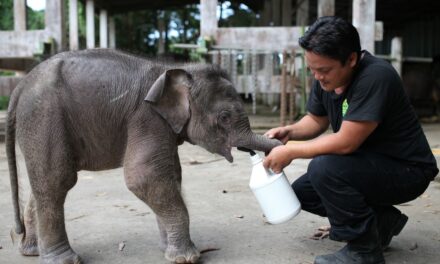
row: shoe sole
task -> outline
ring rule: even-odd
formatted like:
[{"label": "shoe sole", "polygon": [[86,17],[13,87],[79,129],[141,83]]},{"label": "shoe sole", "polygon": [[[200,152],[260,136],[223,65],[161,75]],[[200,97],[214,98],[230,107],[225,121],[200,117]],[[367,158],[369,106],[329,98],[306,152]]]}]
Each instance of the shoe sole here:
[{"label": "shoe sole", "polygon": [[402,231],[408,220],[408,218],[405,214],[401,214],[398,219],[396,224],[393,229],[390,236],[384,244],[383,242],[382,249],[384,250],[388,247],[391,241],[393,236],[395,236],[399,235],[401,231]]}]

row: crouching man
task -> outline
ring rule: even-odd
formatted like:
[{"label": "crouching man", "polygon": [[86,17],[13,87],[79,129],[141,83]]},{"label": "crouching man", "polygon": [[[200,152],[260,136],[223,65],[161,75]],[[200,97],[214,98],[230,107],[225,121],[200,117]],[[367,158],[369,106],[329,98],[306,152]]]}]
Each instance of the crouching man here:
[{"label": "crouching man", "polygon": [[[362,263],[385,263],[382,251],[389,245],[392,237],[400,233],[409,218],[392,205],[410,201],[422,194],[438,173],[437,164],[413,109],[404,91],[400,77],[389,63],[372,55],[367,50],[361,50],[358,32],[353,25],[338,17],[322,17],[317,20],[299,40],[299,44],[305,51],[305,59],[314,79],[307,107],[309,113],[295,124],[271,129],[265,135],[285,142],[289,140],[310,140],[300,144],[291,144],[276,147],[268,154],[263,164],[277,173],[297,158],[312,158],[306,173],[295,181],[292,186],[302,204],[304,210],[322,216],[328,217],[330,224],[330,238],[339,241],[346,241],[347,245],[335,253],[316,257],[315,264]],[[330,125],[334,133],[320,136]]]}]

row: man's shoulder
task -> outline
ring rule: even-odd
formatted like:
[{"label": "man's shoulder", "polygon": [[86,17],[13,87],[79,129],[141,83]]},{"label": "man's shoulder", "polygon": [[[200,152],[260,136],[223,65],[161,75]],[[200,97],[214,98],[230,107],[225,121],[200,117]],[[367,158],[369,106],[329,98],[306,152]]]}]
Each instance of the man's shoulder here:
[{"label": "man's shoulder", "polygon": [[373,74],[373,76],[378,76],[376,77],[385,76],[394,76],[392,77],[398,76],[398,75],[393,66],[387,61],[370,54],[371,53],[367,53],[361,61],[361,65],[360,66],[361,70],[360,73],[363,74]]}]

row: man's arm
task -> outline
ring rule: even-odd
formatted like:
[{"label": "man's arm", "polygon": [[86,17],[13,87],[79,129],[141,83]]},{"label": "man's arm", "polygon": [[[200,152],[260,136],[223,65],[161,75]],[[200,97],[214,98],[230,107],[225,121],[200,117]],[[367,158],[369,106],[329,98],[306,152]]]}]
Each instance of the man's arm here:
[{"label": "man's arm", "polygon": [[373,131],[377,127],[378,123],[369,121],[368,122],[348,121],[343,121],[340,129],[337,133],[325,135],[310,141],[308,141],[298,144],[291,144],[274,148],[264,160],[264,166],[271,169],[275,172],[279,172],[294,159],[301,158],[312,158],[319,155],[328,154],[348,154],[353,152],[359,148],[360,146]]},{"label": "man's arm", "polygon": [[276,128],[272,129],[265,133],[266,136],[270,138],[276,138],[285,143],[289,140],[306,140],[314,138],[320,135],[328,129],[329,123],[327,116],[317,116],[309,113],[299,121],[291,125]]}]

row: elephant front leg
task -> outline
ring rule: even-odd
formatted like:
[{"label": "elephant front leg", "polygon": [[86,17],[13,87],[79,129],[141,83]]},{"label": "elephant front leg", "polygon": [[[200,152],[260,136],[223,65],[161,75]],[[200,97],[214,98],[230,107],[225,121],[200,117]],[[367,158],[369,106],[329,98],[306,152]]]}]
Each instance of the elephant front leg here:
[{"label": "elephant front leg", "polygon": [[200,256],[199,252],[190,238],[189,231],[189,224],[188,215],[185,216],[171,216],[169,217],[157,216],[163,224],[162,226],[164,234],[166,234],[166,241],[167,243],[165,251],[165,258],[168,260],[173,261],[177,263],[197,263]]},{"label": "elephant front leg", "polygon": [[[156,216],[156,218],[160,234],[160,241],[159,246],[161,250],[165,252],[167,248],[168,244],[168,241],[166,229],[159,216]],[[181,186],[182,180],[181,176],[182,172],[178,155],[176,154],[174,158],[174,167],[173,165],[174,171],[174,175],[176,178],[177,185],[179,193],[181,192]]]},{"label": "elephant front leg", "polygon": [[[201,255],[194,245],[190,238],[189,229],[189,219],[188,212],[180,193],[180,184],[176,179],[178,178],[173,175],[173,170],[169,171],[162,169],[156,171],[162,171],[162,173],[153,173],[150,166],[143,165],[131,166],[126,164],[125,169],[125,178],[127,186],[135,195],[143,201],[155,212],[162,238],[162,243],[165,248],[165,258],[176,263],[196,263]],[[161,168],[168,168],[174,164],[170,164]]]},{"label": "elephant front leg", "polygon": [[168,244],[168,241],[166,229],[158,215],[156,218],[159,230],[160,236],[160,241],[159,246],[161,250],[165,252],[167,248]]}]

